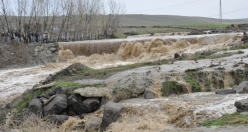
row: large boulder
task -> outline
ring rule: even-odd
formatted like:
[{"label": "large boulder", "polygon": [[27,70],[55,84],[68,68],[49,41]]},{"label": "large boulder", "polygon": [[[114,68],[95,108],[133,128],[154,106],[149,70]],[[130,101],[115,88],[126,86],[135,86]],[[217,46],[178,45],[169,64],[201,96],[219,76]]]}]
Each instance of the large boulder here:
[{"label": "large boulder", "polygon": [[242,93],[244,89],[244,88],[248,86],[248,81],[245,81],[241,82],[235,89],[237,94],[238,93]]},{"label": "large boulder", "polygon": [[87,108],[84,106],[83,102],[83,98],[79,95],[72,95],[68,97],[68,115],[71,116],[82,115],[82,114],[87,112]]},{"label": "large boulder", "polygon": [[100,105],[100,103],[99,98],[88,98],[83,101],[83,105],[85,106],[86,110],[87,113],[92,112],[93,112],[98,109],[99,109]]},{"label": "large boulder", "polygon": [[106,97],[106,99],[110,99],[111,97],[109,89],[101,88],[91,87],[87,87],[85,88],[80,88],[73,91],[73,93],[81,95],[83,97]]},{"label": "large boulder", "polygon": [[154,92],[148,89],[147,89],[144,94],[144,98],[147,99],[155,99],[155,95]]},{"label": "large boulder", "polygon": [[102,118],[97,117],[94,117],[90,118],[90,119],[86,121],[85,126],[84,132],[98,132],[100,130],[100,126],[102,122]]},{"label": "large boulder", "polygon": [[224,95],[231,94],[235,94],[236,92],[236,90],[232,89],[222,89],[215,92],[217,94]]},{"label": "large boulder", "polygon": [[239,112],[247,111],[248,109],[248,99],[243,99],[245,100],[240,100],[235,102],[235,104],[234,104],[237,109],[238,113]]},{"label": "large boulder", "polygon": [[28,107],[29,111],[30,111],[36,114],[40,114],[42,111],[43,104],[42,103],[40,99],[33,99],[29,102]]},{"label": "large boulder", "polygon": [[120,114],[123,107],[121,104],[109,102],[110,103],[108,103],[104,106],[104,110],[102,122],[100,129],[101,132],[105,131],[109,124],[111,124],[113,122],[117,121],[118,118]]},{"label": "large boulder", "polygon": [[44,114],[44,116],[51,115],[53,114],[58,115],[64,110],[67,108],[67,96],[64,94],[59,94],[61,95],[57,95],[48,105],[44,106],[43,112]]}]

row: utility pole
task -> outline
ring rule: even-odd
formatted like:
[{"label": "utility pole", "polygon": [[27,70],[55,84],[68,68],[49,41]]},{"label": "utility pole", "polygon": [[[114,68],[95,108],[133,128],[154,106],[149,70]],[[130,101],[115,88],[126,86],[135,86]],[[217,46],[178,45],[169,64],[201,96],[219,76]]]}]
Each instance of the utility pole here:
[{"label": "utility pole", "polygon": [[219,19],[220,22],[219,22],[221,30],[222,32],[222,1],[220,0],[220,6]]}]

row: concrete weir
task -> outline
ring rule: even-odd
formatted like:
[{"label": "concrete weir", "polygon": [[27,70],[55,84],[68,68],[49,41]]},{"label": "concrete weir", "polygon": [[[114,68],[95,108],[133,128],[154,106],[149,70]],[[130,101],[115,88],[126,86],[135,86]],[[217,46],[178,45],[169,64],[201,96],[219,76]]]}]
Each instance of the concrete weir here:
[{"label": "concrete weir", "polygon": [[[179,40],[184,40],[192,44],[191,39],[196,39],[196,43],[198,42],[202,44],[207,44],[217,40],[216,38],[220,36],[224,36],[226,40],[226,38],[231,38],[229,37],[238,34],[236,33],[232,33],[228,34],[214,34],[202,35],[182,36],[153,36],[147,37],[131,38],[121,39],[101,40],[89,40],[85,41],[65,42],[59,42],[60,47],[64,50],[68,49],[72,51],[74,55],[78,56],[80,55],[89,56],[93,54],[108,54],[117,53],[122,44],[132,42],[133,45],[139,42],[144,46],[145,42],[150,42],[158,38],[164,40],[164,45],[166,45],[174,43],[178,41]],[[173,43],[168,43],[168,41],[170,41]],[[199,39],[202,38],[204,39]]]}]

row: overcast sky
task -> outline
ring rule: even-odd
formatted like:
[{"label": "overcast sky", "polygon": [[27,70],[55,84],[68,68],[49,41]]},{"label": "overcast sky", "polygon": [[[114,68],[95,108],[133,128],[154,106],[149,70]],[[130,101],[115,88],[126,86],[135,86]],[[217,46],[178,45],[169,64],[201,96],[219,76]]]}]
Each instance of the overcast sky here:
[{"label": "overcast sky", "polygon": [[[139,14],[160,15],[173,15],[192,16],[197,16],[206,17],[219,18],[219,10],[220,0],[116,0],[123,3],[126,5],[126,14]],[[222,0],[222,5],[223,19],[233,19],[244,18],[248,18],[248,0]]]}]

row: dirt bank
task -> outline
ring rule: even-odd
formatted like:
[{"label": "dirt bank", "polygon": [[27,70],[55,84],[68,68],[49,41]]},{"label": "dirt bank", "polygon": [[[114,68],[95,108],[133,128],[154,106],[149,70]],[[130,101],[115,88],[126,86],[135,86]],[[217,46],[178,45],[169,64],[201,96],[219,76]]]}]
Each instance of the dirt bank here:
[{"label": "dirt bank", "polygon": [[16,68],[39,65],[44,64],[46,64],[50,62],[56,62],[57,57],[58,53],[58,44],[55,43],[45,44],[36,43],[26,44],[19,42],[8,42],[10,43],[6,43],[0,44],[0,69],[5,68]]},{"label": "dirt bank", "polygon": [[30,59],[31,59],[29,54],[29,50],[27,46],[25,44],[17,42],[10,42],[8,43],[0,44],[0,68],[11,68],[19,66],[26,66],[30,63]]}]

